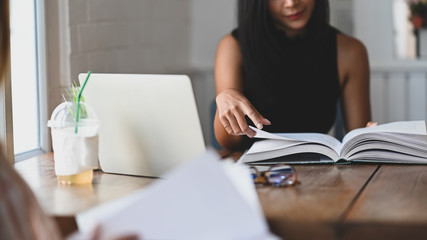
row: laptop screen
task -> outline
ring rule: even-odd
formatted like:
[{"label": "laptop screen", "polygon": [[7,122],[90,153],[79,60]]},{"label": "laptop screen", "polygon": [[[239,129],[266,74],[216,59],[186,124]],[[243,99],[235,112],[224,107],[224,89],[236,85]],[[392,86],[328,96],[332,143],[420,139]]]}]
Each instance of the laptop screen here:
[{"label": "laptop screen", "polygon": [[[99,159],[101,168],[104,172],[133,175],[158,177],[175,167],[188,161],[202,153],[206,150],[190,78],[185,75],[128,74],[102,74],[92,73],[87,83],[83,93],[86,103],[93,108],[100,122],[99,139]],[[88,74],[79,74],[79,80],[82,85]]]}]

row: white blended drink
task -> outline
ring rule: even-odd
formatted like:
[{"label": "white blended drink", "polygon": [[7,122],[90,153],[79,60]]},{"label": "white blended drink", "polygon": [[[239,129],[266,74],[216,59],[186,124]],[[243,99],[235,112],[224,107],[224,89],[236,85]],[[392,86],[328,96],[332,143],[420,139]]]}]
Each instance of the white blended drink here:
[{"label": "white blended drink", "polygon": [[52,128],[52,137],[55,165],[55,172],[58,178],[59,183],[64,184],[88,184],[92,182],[93,176],[93,169],[98,167],[98,133],[99,123],[92,109],[86,104],[80,103],[80,118],[76,125],[75,116],[77,110],[74,102],[64,102],[57,107],[52,114],[52,119],[48,122],[48,126]]}]

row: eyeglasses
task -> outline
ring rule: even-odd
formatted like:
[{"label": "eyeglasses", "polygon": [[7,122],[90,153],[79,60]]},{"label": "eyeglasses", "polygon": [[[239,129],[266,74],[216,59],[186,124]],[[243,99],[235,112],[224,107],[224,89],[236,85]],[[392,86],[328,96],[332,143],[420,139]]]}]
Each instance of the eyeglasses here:
[{"label": "eyeglasses", "polygon": [[295,170],[292,166],[283,164],[275,165],[270,167],[265,171],[259,171],[256,166],[250,166],[249,168],[251,172],[251,176],[255,184],[260,185],[267,185],[269,184],[275,187],[281,187],[292,186],[297,183],[297,175]]}]

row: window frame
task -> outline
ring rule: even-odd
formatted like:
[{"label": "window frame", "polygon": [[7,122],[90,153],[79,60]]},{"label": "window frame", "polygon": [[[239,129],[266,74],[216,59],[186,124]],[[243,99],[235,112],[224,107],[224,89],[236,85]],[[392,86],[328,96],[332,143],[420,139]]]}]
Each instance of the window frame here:
[{"label": "window frame", "polygon": [[[39,125],[38,123],[38,138],[39,146],[38,148],[14,155],[15,162],[19,162],[38,155],[51,151],[50,142],[48,135],[48,130],[46,125],[47,121],[47,60],[46,56],[47,52],[46,43],[45,14],[45,0],[34,0],[35,14],[35,29],[36,61],[37,59],[36,68],[37,74],[36,78],[37,84],[37,108]],[[9,89],[10,93],[11,96],[11,89]]]},{"label": "window frame", "polygon": [[14,164],[15,160],[13,141],[13,126],[11,94],[11,88],[10,65],[10,50],[7,59],[8,57],[8,65],[6,68],[6,73],[2,76],[2,80],[0,84],[0,139],[1,143],[2,153],[6,158],[9,163]]},{"label": "window frame", "polygon": [[36,7],[37,15],[36,22],[37,46],[38,50],[37,52],[38,64],[37,68],[38,72],[38,76],[39,110],[39,115],[40,147],[43,152],[51,152],[51,142],[49,136],[49,132],[47,127],[48,115],[48,103],[47,80],[47,52],[46,37],[45,4],[45,0],[36,0]]},{"label": "window frame", "polygon": [[[7,52],[6,61],[7,66],[4,66],[4,75],[0,75],[1,80],[0,85],[0,145],[2,157],[6,157],[6,161],[12,164],[14,163],[13,135],[13,127],[11,93],[10,62],[10,47]],[[6,13],[10,19],[9,9],[7,9]],[[9,7],[9,3],[5,6]]]}]

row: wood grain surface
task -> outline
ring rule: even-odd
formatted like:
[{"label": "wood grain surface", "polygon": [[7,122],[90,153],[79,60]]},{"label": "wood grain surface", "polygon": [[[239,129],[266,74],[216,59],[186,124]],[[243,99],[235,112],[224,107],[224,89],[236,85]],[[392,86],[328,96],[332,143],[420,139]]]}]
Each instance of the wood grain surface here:
[{"label": "wood grain surface", "polygon": [[110,174],[106,174],[101,171],[94,171],[93,183],[86,185],[59,185],[54,170],[54,162],[52,152],[14,164],[15,168],[31,187],[44,211],[55,219],[64,237],[78,229],[75,220],[76,213],[90,209],[90,208],[127,195],[146,186],[154,180],[153,178],[148,178]]},{"label": "wood grain surface", "polygon": [[343,236],[349,239],[353,231],[357,231],[359,235],[367,239],[427,239],[427,165],[382,165],[372,179],[349,212],[344,221],[348,225],[344,230]]},{"label": "wood grain surface", "polygon": [[138,189],[140,189],[152,182],[154,178],[148,178],[111,174],[106,174],[101,171],[94,171],[93,183],[85,185],[59,185],[54,170],[53,155],[49,153],[44,155],[23,161],[15,164],[15,168],[32,188],[44,210],[49,214],[57,216],[73,216],[77,213],[88,209],[92,207],[124,196]]},{"label": "wood grain surface", "polygon": [[335,239],[339,231],[338,227],[345,213],[350,206],[352,202],[366,182],[376,169],[378,165],[301,165],[299,166],[294,166],[298,174],[299,182],[297,186],[285,188],[264,187],[258,188],[258,194],[266,217],[272,232],[286,239]]}]

